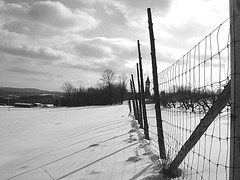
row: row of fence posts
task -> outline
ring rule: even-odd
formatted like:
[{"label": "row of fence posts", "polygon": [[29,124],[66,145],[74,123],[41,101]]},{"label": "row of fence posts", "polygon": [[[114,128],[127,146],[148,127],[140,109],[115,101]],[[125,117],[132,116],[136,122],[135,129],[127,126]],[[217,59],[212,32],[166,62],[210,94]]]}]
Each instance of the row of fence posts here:
[{"label": "row of fence posts", "polygon": [[[150,140],[149,133],[149,129],[146,110],[146,95],[148,92],[144,91],[143,75],[142,60],[139,39],[137,42],[139,61],[137,64],[137,70],[138,90],[138,94],[136,90],[133,74],[131,74],[130,84],[131,90],[131,96],[129,100],[129,107],[131,113],[133,108],[133,113],[140,126],[144,131],[145,139]],[[153,30],[153,26],[151,13],[151,9],[149,8],[147,9],[148,17],[149,32],[150,40],[151,57],[152,65],[153,87],[154,94],[155,112],[157,131],[159,151],[160,159],[165,160],[167,159],[163,132],[163,128],[160,103],[160,96],[158,82],[158,77],[156,57],[155,46],[155,42]],[[181,175],[181,171],[178,167],[183,159],[181,161],[175,162],[170,164],[171,169],[166,169],[165,174],[170,177],[174,178]],[[177,158],[177,160],[179,159],[181,158]]]},{"label": "row of fence posts", "polygon": [[[129,108],[130,106],[131,107],[131,102],[132,100],[133,111],[134,115],[140,126],[140,128],[142,128],[144,130],[145,138],[149,140],[149,129],[148,125],[146,109],[145,99],[146,94],[144,91],[143,71],[142,66],[142,62],[140,46],[139,39],[137,42],[138,46],[139,62],[138,64],[137,62],[137,71],[138,89],[138,93],[136,93],[136,91],[134,79],[133,74],[131,74],[130,84],[131,90],[131,100],[129,100]],[[131,112],[131,108],[130,109],[130,113]]]},{"label": "row of fence posts", "polygon": [[[138,53],[139,63],[136,64],[137,70],[138,92],[138,94],[136,90],[133,74],[131,74],[130,84],[131,90],[131,96],[129,100],[129,103],[130,111],[132,111],[131,105],[133,108],[133,113],[141,128],[144,130],[145,138],[149,140],[149,129],[147,117],[146,106],[146,93],[148,92],[144,92],[143,70],[142,65],[142,61],[140,45],[139,39],[137,42]],[[158,77],[157,66],[155,48],[154,36],[153,29],[152,25],[153,26],[151,14],[151,10],[149,7],[147,10],[148,16],[149,32],[150,38],[151,56],[152,62],[153,84],[155,108],[156,116],[157,131],[158,135],[158,141],[160,158],[162,159],[166,159],[166,155],[164,141],[162,122],[161,112],[160,105],[160,101],[158,85]]]},{"label": "row of fence posts", "polygon": [[[240,154],[240,150],[239,146],[240,138],[240,131],[236,130],[240,125],[240,119],[239,121],[240,113],[240,93],[236,93],[240,88],[240,75],[239,71],[240,63],[239,58],[239,53],[236,49],[240,47],[239,39],[240,39],[239,33],[240,31],[240,5],[239,0],[230,0],[230,9],[231,23],[231,52],[232,81],[231,84],[231,109],[232,113],[231,118],[231,145],[230,162],[230,166],[229,179],[232,180],[239,179],[240,175],[240,160],[239,162]],[[132,112],[131,104],[132,104],[133,110],[134,115],[140,126],[144,130],[145,138],[149,140],[149,128],[147,119],[145,99],[146,99],[146,92],[144,92],[143,75],[142,60],[139,39],[137,42],[139,61],[137,65],[138,94],[136,91],[134,78],[132,73],[130,82],[131,92],[131,97],[129,100],[129,104],[130,112]],[[147,9],[149,30],[151,53],[154,97],[157,129],[158,136],[159,154],[161,159],[166,160],[166,154],[164,141],[162,121],[160,105],[160,101],[158,85],[158,77],[156,57],[155,48],[155,42],[153,30],[153,26],[151,13],[151,9],[149,8]],[[176,173],[180,164],[183,160],[186,155],[197,142],[192,143],[191,139],[196,136],[193,133],[172,162],[167,170],[167,172],[170,177],[180,176],[176,174]],[[196,128],[194,132],[202,131],[201,126],[203,126],[201,123],[198,128]],[[197,135],[198,140],[202,135]],[[221,97],[219,97],[219,101],[221,101]],[[212,121],[216,118],[212,118],[211,121]],[[220,95],[225,97],[224,94]],[[224,91],[226,91],[226,87]]]},{"label": "row of fence posts", "polygon": [[[132,97],[131,97],[133,108],[133,112],[135,117],[138,121],[140,128],[144,128],[145,138],[149,140],[149,128],[147,119],[146,106],[145,100],[146,98],[146,92],[144,92],[143,72],[142,63],[140,44],[139,39],[137,42],[138,51],[139,63],[136,64],[137,70],[138,90],[138,94],[136,91],[134,79],[133,74],[131,74],[131,78],[130,83]],[[152,9],[148,8],[148,16],[149,30],[150,40],[151,54],[152,64],[153,82],[154,88],[153,86],[154,94],[155,109],[156,115],[156,121],[157,125],[158,139],[160,154],[161,159],[166,159],[166,155],[164,141],[162,123],[161,111],[160,106],[160,101],[158,85],[158,76],[156,58],[155,48],[154,35],[152,25],[151,10]]]}]

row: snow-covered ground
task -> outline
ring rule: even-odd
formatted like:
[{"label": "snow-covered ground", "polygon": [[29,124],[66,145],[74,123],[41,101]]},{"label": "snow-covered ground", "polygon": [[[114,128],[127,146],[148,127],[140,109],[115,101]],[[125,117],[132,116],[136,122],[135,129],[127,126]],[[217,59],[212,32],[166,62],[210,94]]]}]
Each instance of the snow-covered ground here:
[{"label": "snow-covered ground", "polygon": [[[7,107],[0,107],[0,180],[54,180],[62,179],[77,180],[154,180],[164,180],[162,175],[158,174],[159,168],[156,164],[156,157],[146,152],[149,147],[142,148],[143,143],[139,139],[139,133],[134,132],[129,133],[132,127],[133,118],[129,115],[128,104],[112,106],[98,106],[71,108],[37,109],[39,108],[23,109],[11,108],[9,112]],[[206,133],[188,155],[180,167],[183,171],[182,176],[177,179],[199,179],[224,180],[228,179],[229,143],[229,112],[225,112],[213,122]],[[162,113],[166,150],[170,159],[174,158],[183,145],[200,121],[203,115],[163,110]],[[158,148],[156,122],[155,113],[153,104],[147,104],[147,110],[150,135],[150,149],[155,155],[158,154]]]},{"label": "snow-covered ground", "polygon": [[[194,179],[195,180],[229,180],[229,175],[230,143],[230,107],[226,107],[223,111],[211,124],[195,146],[191,150],[185,158],[180,167],[183,171],[182,177],[178,179],[190,180]],[[165,146],[168,157],[173,160],[185,143],[201,121],[205,114],[193,113],[187,112],[183,110],[177,109],[166,109],[162,108],[162,113],[164,136]],[[156,121],[154,108],[154,104],[149,104],[147,108],[148,121],[150,128],[150,136],[153,140],[152,139],[152,144],[156,144],[157,138]]]},{"label": "snow-covered ground", "polygon": [[72,108],[40,109],[17,109],[13,108],[9,112],[7,108],[0,108],[0,180],[10,179],[17,180],[41,180],[62,179],[81,180],[85,179],[94,180],[116,180],[120,179],[125,180],[129,179],[133,180],[138,179],[153,179],[154,169],[154,164],[139,146],[138,138],[136,133],[128,133],[131,129],[131,122],[132,118],[128,116],[129,111],[127,104],[122,105],[110,106],[99,106]]}]

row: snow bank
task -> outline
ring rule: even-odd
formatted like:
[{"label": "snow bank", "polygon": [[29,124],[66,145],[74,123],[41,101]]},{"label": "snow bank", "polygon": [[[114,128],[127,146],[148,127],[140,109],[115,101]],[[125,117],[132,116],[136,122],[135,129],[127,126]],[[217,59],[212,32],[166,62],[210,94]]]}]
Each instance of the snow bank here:
[{"label": "snow bank", "polygon": [[[149,140],[145,139],[144,131],[140,126],[138,122],[135,118],[130,112],[129,115],[132,118],[131,123],[132,130],[129,132],[136,132],[140,144],[138,148],[142,148],[144,151],[143,155],[148,156],[149,158],[153,163],[153,168],[145,174],[150,174],[141,179],[144,180],[161,180],[168,179],[166,176],[161,173],[163,168],[167,165],[167,164],[166,160],[164,160],[160,159],[159,155],[155,153],[155,152],[151,146],[151,142],[150,144]],[[138,157],[139,155],[138,150],[136,150],[136,156]]]}]

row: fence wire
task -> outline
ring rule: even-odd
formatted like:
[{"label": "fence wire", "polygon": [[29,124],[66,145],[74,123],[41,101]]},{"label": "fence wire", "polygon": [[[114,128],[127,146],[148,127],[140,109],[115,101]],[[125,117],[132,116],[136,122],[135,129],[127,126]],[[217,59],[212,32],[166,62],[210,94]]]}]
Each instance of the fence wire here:
[{"label": "fence wire", "polygon": [[[181,148],[188,139],[197,126],[216,100],[217,96],[221,93],[225,85],[230,81],[230,31],[229,29],[230,19],[227,19],[208,35],[197,44],[179,60],[168,68],[158,74],[160,96],[163,125],[164,137],[167,155],[168,159],[173,160],[176,156]],[[180,167],[183,171],[182,176],[175,179],[182,179],[227,180],[229,171],[230,139],[230,102],[228,104],[208,128],[208,129],[200,139],[181,164]],[[158,148],[157,139],[155,110],[153,104],[147,104],[147,112],[149,124],[149,130],[151,141],[154,147]],[[153,94],[153,88],[150,93]]]}]

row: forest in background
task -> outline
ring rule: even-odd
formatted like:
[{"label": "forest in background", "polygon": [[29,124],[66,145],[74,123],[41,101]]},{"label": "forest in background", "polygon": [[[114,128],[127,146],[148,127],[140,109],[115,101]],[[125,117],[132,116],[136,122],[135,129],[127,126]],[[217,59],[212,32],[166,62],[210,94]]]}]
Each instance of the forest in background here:
[{"label": "forest in background", "polygon": [[[5,88],[1,87],[0,90],[0,105],[9,105],[14,106],[15,102],[26,103],[33,103],[52,104],[57,107],[61,106],[70,107],[84,106],[97,105],[103,105],[122,104],[126,98],[127,92],[127,76],[124,74],[120,75],[116,75],[114,71],[107,69],[101,74],[100,81],[93,87],[86,88],[81,86],[81,84],[79,88],[74,87],[70,82],[65,82],[62,87],[63,92],[57,92],[45,91],[36,89],[28,88],[8,88],[10,87]],[[12,98],[9,102],[7,98]]]},{"label": "forest in background", "polygon": [[127,91],[127,76],[124,74],[120,75],[116,75],[114,71],[107,69],[101,74],[100,81],[95,87],[86,88],[82,87],[77,88],[72,85],[71,83],[67,82],[63,84],[62,88],[64,91],[64,95],[61,99],[60,98],[58,103],[62,106],[74,107],[79,106],[101,105],[103,105],[122,104],[125,99],[126,99]]}]

